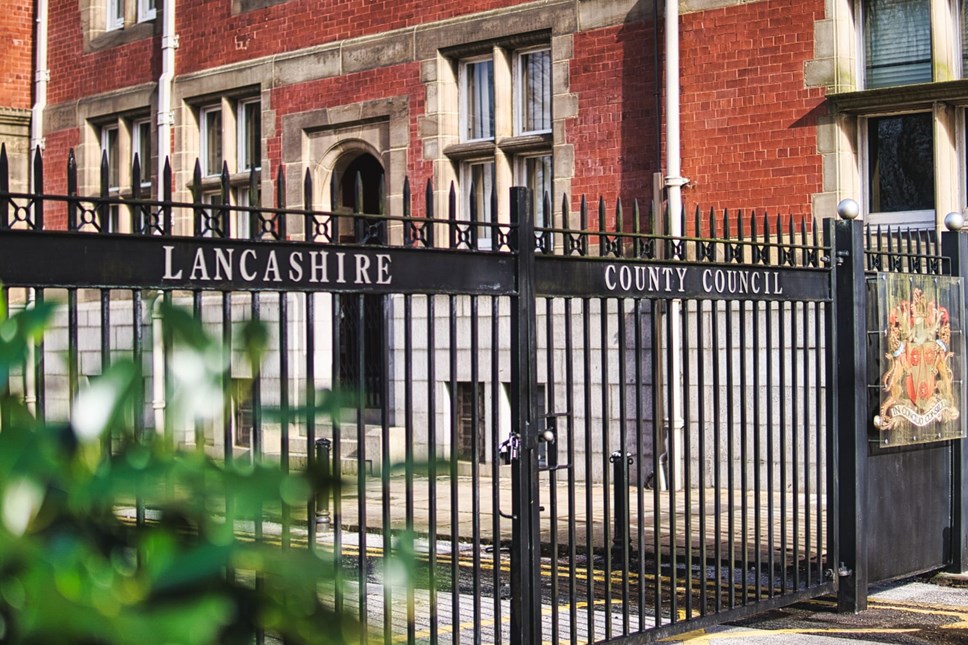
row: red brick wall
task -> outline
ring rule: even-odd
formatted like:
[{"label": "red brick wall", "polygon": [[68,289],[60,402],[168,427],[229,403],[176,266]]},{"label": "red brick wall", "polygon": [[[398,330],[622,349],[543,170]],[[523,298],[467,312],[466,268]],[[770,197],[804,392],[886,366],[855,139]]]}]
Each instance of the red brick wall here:
[{"label": "red brick wall", "polygon": [[[574,38],[574,55],[570,71],[570,91],[578,97],[578,117],[568,121],[566,129],[567,142],[574,146],[575,166],[572,184],[572,207],[577,208],[581,195],[586,195],[592,205],[603,196],[609,209],[608,221],[613,219],[616,199],[621,196],[627,218],[631,216],[632,200],[638,198],[642,207],[647,210],[651,195],[652,173],[656,171],[655,134],[654,35],[651,20],[647,23],[636,23],[576,34]],[[593,206],[595,217],[597,223],[597,206]],[[555,201],[560,204],[560,194]]]},{"label": "red brick wall", "polygon": [[78,0],[50,0],[49,11],[49,45],[48,54],[51,79],[48,90],[48,102],[52,105],[125,87],[156,81],[160,73],[159,38],[148,37],[137,41],[89,53],[84,53],[84,44],[78,4]]},{"label": "red brick wall", "polygon": [[824,17],[823,0],[792,2],[769,0],[687,15],[681,18],[682,173],[694,183],[684,191],[684,200],[688,205],[700,204],[707,210],[711,207],[802,214],[810,213],[811,194],[822,190],[822,162],[817,150],[816,119],[826,113],[823,90],[804,87],[804,63],[814,56],[814,21]]},{"label": "red brick wall", "polygon": [[23,109],[30,109],[32,100],[32,88],[33,44],[32,37],[34,16],[32,2],[10,2],[4,4],[3,10],[0,14],[0,41],[3,53],[0,57],[0,107]]},{"label": "red brick wall", "polygon": [[[231,0],[178,0],[175,26],[181,42],[177,55],[177,74],[184,74],[231,63],[338,41],[432,22],[451,17],[521,4],[526,0],[469,0],[465,2],[412,0],[291,0],[263,9],[248,11],[233,17]],[[77,0],[51,0],[50,65],[53,75],[50,102],[57,103],[136,84],[156,81],[160,72],[159,39],[150,37],[85,55]]]},{"label": "red brick wall", "polygon": [[[44,174],[44,189],[46,193],[61,194],[67,194],[67,163],[69,150],[76,147],[80,141],[80,131],[76,128],[72,128],[45,134],[45,150],[43,158]],[[63,202],[49,201],[45,207],[45,228],[60,229],[67,229],[67,224],[66,206]]]}]

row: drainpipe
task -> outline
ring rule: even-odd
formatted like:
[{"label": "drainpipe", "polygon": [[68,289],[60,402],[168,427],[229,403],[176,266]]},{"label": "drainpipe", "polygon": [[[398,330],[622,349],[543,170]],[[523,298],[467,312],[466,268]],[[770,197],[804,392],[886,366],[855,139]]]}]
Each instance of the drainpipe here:
[{"label": "drainpipe", "polygon": [[[43,151],[44,145],[44,113],[47,103],[47,88],[50,77],[50,71],[48,67],[48,0],[37,0],[35,34],[34,101],[31,112],[30,157],[39,149]],[[33,182],[33,173],[29,171],[30,181]]]},{"label": "drainpipe", "polygon": [[158,83],[157,145],[158,155],[158,200],[163,199],[164,191],[161,180],[165,160],[171,158],[171,130],[174,120],[172,106],[172,89],[175,71],[175,51],[178,47],[178,36],[175,32],[175,0],[162,0],[161,6],[162,28],[161,45],[162,71]]},{"label": "drainpipe", "polygon": [[[178,46],[178,37],[175,31],[175,0],[162,0],[161,5],[162,30],[161,45],[162,71],[158,83],[157,139],[158,143],[157,193],[159,201],[164,199],[165,188],[162,184],[165,160],[171,158],[171,131],[173,123],[172,98],[172,90],[175,68],[175,51]],[[160,291],[152,309],[152,334],[153,414],[156,432],[162,434],[165,430],[166,398],[165,383],[165,347],[159,307],[164,296]]]},{"label": "drainpipe", "polygon": [[[48,0],[37,0],[34,37],[35,47],[34,88],[34,101],[31,109],[30,148],[28,154],[29,163],[27,171],[28,185],[34,189],[39,188],[34,185],[33,160],[35,155],[41,153],[45,147],[44,134],[44,113],[47,103],[47,91],[50,74],[48,66]],[[28,347],[28,367],[25,371],[25,401],[30,411],[36,415],[36,396],[35,347],[32,343]],[[36,293],[34,289],[29,289],[27,308],[34,307]]]},{"label": "drainpipe", "polygon": [[[668,204],[668,234],[673,237],[683,236],[681,213],[682,209],[681,187],[689,181],[681,176],[680,121],[679,11],[678,0],[665,0],[665,34],[666,148],[667,171],[665,179]],[[678,352],[681,347],[681,301],[671,301],[667,315],[671,316],[670,336],[667,340],[672,347],[667,386],[671,389],[671,408],[668,412],[667,441],[667,467],[675,466],[674,477],[666,477],[667,486],[677,489],[682,487],[682,475],[684,467],[683,436],[681,357]]]}]

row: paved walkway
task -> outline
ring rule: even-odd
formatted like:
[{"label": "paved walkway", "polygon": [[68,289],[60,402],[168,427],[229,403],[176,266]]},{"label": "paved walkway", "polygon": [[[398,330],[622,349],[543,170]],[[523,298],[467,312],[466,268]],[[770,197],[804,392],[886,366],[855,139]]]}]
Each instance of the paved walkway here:
[{"label": "paved walkway", "polygon": [[923,581],[908,581],[874,587],[869,598],[869,610],[855,615],[837,614],[834,598],[823,598],[768,612],[743,621],[690,633],[663,642],[677,643],[729,645],[734,644],[791,645],[803,643],[813,645],[844,645],[854,643],[917,645],[931,644],[968,645],[968,588],[930,584]]}]

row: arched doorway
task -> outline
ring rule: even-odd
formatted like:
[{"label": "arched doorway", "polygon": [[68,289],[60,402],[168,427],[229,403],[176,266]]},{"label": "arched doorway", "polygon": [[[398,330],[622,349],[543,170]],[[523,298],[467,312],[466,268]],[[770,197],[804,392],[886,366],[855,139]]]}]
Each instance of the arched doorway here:
[{"label": "arched doorway", "polygon": [[[384,405],[386,346],[385,296],[344,294],[339,297],[340,375],[341,387],[354,391],[362,390],[364,406],[369,409],[381,409]],[[384,197],[384,169],[379,160],[369,152],[349,151],[338,160],[333,174],[331,191],[332,211],[340,214],[359,212],[366,214],[381,214]],[[345,244],[383,244],[386,240],[386,226],[382,220],[369,221],[366,217],[340,217],[338,241]],[[361,186],[361,195],[357,195],[357,178]]]}]

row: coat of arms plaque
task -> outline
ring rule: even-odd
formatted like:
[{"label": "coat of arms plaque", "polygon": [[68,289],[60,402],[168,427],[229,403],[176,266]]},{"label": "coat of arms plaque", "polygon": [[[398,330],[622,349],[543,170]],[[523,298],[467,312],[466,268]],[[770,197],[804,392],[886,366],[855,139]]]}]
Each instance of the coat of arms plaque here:
[{"label": "coat of arms plaque", "polygon": [[904,445],[963,437],[960,422],[960,377],[956,377],[961,364],[961,289],[959,279],[945,276],[882,273],[878,275],[875,306],[881,335],[879,373],[880,402],[874,420],[879,442],[886,445]]}]

